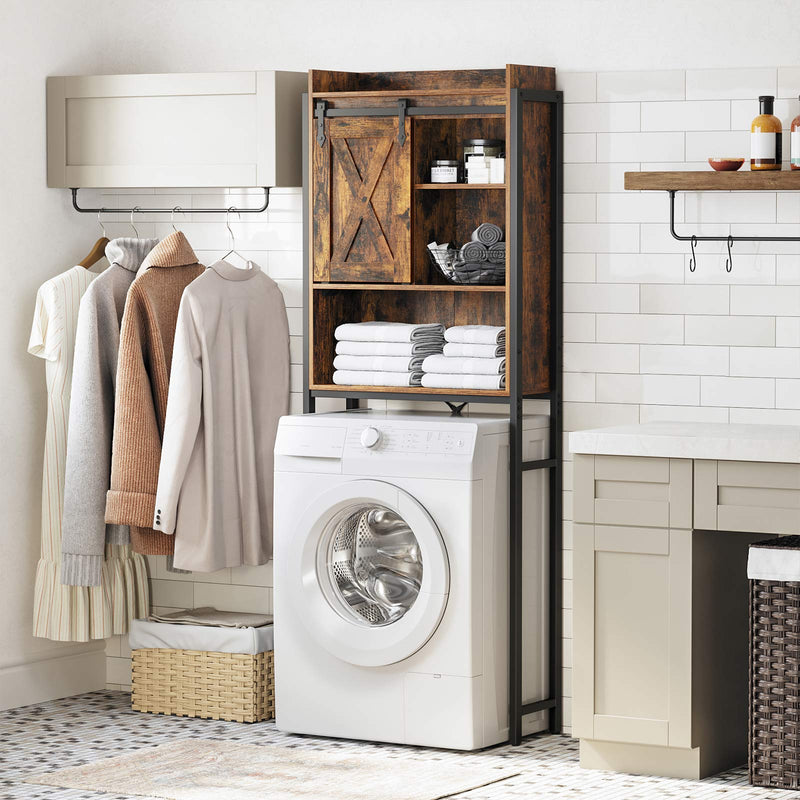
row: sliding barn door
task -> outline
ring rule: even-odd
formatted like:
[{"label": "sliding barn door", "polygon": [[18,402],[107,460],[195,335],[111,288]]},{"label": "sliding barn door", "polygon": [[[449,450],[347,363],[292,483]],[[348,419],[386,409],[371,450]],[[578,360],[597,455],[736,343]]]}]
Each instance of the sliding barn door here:
[{"label": "sliding barn door", "polygon": [[312,139],[313,159],[314,280],[325,282],[382,282],[409,283],[411,278],[410,245],[411,148],[410,127],[406,119],[406,140],[402,147],[398,142],[398,117],[344,117],[325,120],[325,141],[321,146],[316,139]]}]

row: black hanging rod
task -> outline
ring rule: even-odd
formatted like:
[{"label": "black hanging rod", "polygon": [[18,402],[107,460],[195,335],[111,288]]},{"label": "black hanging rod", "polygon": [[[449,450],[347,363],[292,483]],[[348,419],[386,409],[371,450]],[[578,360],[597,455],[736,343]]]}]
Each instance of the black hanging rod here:
[{"label": "black hanging rod", "polygon": [[232,211],[241,214],[250,213],[255,214],[265,212],[269,206],[270,192],[270,187],[262,187],[264,194],[263,204],[257,208],[241,208],[237,206],[233,206],[218,208],[183,208],[179,206],[171,208],[147,208],[138,206],[131,208],[88,208],[79,206],[77,199],[78,188],[71,188],[73,208],[78,212],[95,214],[106,213],[121,213],[132,214],[136,213],[163,214],[172,214],[176,211],[194,214],[220,214]]},{"label": "black hanging rod", "polygon": [[675,229],[675,197],[677,190],[668,190],[670,198],[670,233],[676,240],[694,242],[727,242],[731,244],[736,241],[749,242],[768,242],[772,241],[791,242],[800,242],[800,236],[744,236],[731,234],[718,236],[682,235],[678,234]]}]

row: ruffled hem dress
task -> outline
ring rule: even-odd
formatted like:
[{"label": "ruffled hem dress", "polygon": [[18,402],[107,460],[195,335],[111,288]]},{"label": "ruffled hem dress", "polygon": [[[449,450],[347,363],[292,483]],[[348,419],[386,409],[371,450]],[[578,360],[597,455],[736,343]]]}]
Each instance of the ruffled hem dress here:
[{"label": "ruffled hem dress", "polygon": [[107,546],[100,585],[90,587],[61,585],[61,544],[67,435],[75,338],[80,299],[96,275],[83,267],[76,266],[45,282],[38,291],[28,352],[45,360],[48,398],[43,474],[41,552],[35,578],[33,630],[34,636],[60,641],[84,642],[126,632],[130,619],[148,614],[149,600],[146,562],[126,545]]}]

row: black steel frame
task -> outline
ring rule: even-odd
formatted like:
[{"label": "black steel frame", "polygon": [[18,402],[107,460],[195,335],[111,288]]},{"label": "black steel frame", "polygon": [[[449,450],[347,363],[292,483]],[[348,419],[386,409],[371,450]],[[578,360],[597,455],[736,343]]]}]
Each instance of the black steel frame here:
[{"label": "black steel frame", "polygon": [[[405,116],[485,114],[509,114],[512,135],[507,147],[509,166],[510,217],[508,221],[510,317],[507,330],[507,353],[510,381],[508,398],[465,394],[438,394],[310,389],[308,357],[303,362],[303,413],[314,413],[317,397],[345,398],[347,409],[358,408],[361,399],[386,399],[446,402],[453,411],[469,402],[509,404],[510,441],[509,468],[509,742],[516,745],[522,741],[522,716],[547,710],[550,733],[561,733],[563,721],[562,698],[562,562],[563,409],[562,388],[563,333],[562,320],[563,245],[562,236],[563,202],[563,94],[559,91],[512,89],[509,106],[464,106],[416,107],[401,99],[396,106],[373,108],[330,108],[322,101],[315,103],[314,116],[317,120],[316,141],[324,143],[324,118],[340,116],[398,116],[399,133]],[[551,164],[551,347],[550,352],[551,392],[523,395],[520,370],[522,358],[521,330],[523,314],[522,293],[518,284],[521,272],[523,207],[520,198],[525,157],[521,144],[523,126],[522,107],[524,102],[549,103],[552,115]],[[546,468],[549,476],[549,666],[549,697],[527,702],[522,695],[522,546],[522,472]],[[523,402],[526,398],[550,401],[550,457],[526,462],[523,458]],[[305,348],[309,346],[309,290],[312,279],[308,243],[309,226],[308,101],[304,94],[303,113],[303,173],[304,293],[303,331]]]}]

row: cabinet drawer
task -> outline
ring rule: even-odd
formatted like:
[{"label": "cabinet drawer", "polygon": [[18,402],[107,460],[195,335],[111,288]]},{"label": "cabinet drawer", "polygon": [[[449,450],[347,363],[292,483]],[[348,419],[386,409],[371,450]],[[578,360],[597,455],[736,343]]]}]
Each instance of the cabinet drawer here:
[{"label": "cabinet drawer", "polygon": [[577,454],[574,460],[574,516],[576,522],[629,526],[690,528],[692,517],[692,461],[685,459],[591,455]]},{"label": "cabinet drawer", "polygon": [[710,530],[752,531],[781,534],[800,534],[800,464],[724,461],[697,461],[695,463],[695,505],[694,528]]}]

